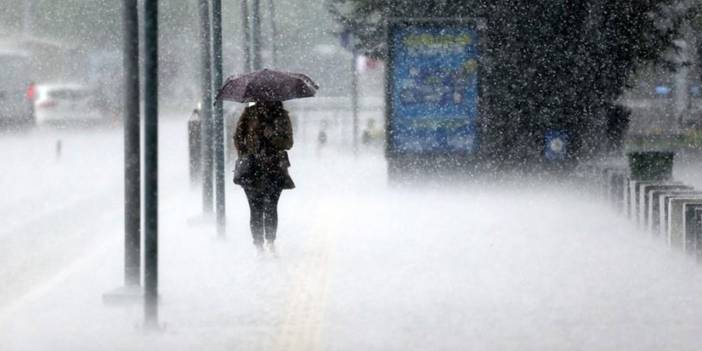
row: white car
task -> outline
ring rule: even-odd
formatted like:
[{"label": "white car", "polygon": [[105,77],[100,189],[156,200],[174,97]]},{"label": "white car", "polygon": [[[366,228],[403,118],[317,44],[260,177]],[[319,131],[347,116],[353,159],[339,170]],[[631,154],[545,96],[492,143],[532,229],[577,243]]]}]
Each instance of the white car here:
[{"label": "white car", "polygon": [[35,89],[34,111],[35,110],[36,124],[87,124],[100,122],[104,120],[102,114],[97,106],[93,91],[84,85],[76,84],[38,84]]}]

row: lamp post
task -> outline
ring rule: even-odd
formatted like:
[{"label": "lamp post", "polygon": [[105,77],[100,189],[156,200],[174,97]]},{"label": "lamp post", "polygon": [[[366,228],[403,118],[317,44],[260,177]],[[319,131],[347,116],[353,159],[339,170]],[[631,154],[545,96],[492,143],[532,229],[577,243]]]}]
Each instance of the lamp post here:
[{"label": "lamp post", "polygon": [[24,37],[29,37],[32,35],[33,23],[33,0],[23,0],[23,8],[22,27]]},{"label": "lamp post", "polygon": [[144,258],[145,273],[144,278],[145,291],[144,308],[145,327],[150,328],[158,328],[158,0],[144,0],[144,18],[145,22],[144,31],[145,64],[144,81],[144,111],[145,115],[144,138],[145,147],[144,154],[144,170],[145,208],[144,215],[145,219]]},{"label": "lamp post", "polygon": [[123,8],[124,42],[123,46],[124,52],[123,58],[125,86],[124,105],[124,164],[125,188],[125,287],[140,287],[141,251],[141,199],[140,136],[140,94],[139,63],[139,45],[138,0],[123,0]]},{"label": "lamp post", "polygon": [[357,65],[358,57],[358,52],[355,44],[355,36],[351,33],[351,51],[352,49],[351,71],[352,75],[351,80],[351,95],[350,95],[352,115],[352,121],[353,127],[352,131],[353,135],[352,136],[353,150],[354,154],[358,154],[358,140],[359,118],[359,110],[358,77],[358,69]]},{"label": "lamp post", "polygon": [[261,27],[260,4],[260,0],[252,0],[252,36],[253,66],[253,70],[258,70],[262,69],[261,42]]},{"label": "lamp post", "polygon": [[[216,203],[217,232],[219,237],[224,237],[225,233],[226,218],[225,213],[225,192],[224,169],[224,130],[223,107],[222,100],[218,98],[214,105],[214,147]],[[221,87],[223,83],[222,70],[222,15],[221,0],[212,0],[212,29],[213,33],[212,40],[212,57],[213,61],[212,72],[212,77],[213,91],[218,91]]]},{"label": "lamp post", "polygon": [[243,46],[242,44],[244,59],[244,67],[243,72],[246,73],[250,72],[252,68],[251,55],[251,32],[249,20],[248,0],[241,0],[242,31],[243,35]]},{"label": "lamp post", "polygon": [[201,76],[201,95],[202,107],[200,113],[201,126],[202,158],[202,191],[203,211],[205,214],[212,213],[213,207],[213,175],[212,110],[212,82],[211,49],[211,36],[209,0],[199,0],[200,34]]},{"label": "lamp post", "polygon": [[268,0],[270,21],[271,35],[272,62],[272,66],[277,68],[277,64],[278,48],[277,44],[278,36],[277,26],[275,18],[275,7],[274,0]]},{"label": "lamp post", "polygon": [[[143,294],[141,287],[141,201],[142,189],[141,185],[140,122],[139,44],[138,0],[122,0],[123,33],[124,37],[123,45],[124,93],[124,108],[123,112],[124,126],[124,286],[103,294],[103,302],[107,304],[116,304],[131,303],[141,301]],[[60,154],[60,142],[57,146],[57,155]]]}]

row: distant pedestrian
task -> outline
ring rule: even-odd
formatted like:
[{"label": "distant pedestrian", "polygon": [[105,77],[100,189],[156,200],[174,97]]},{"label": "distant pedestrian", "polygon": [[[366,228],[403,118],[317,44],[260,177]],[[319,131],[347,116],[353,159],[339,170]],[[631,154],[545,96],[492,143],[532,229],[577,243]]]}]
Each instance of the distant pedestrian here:
[{"label": "distant pedestrian", "polygon": [[266,246],[271,252],[275,252],[274,243],[276,239],[278,220],[277,205],[283,189],[293,189],[295,185],[288,172],[290,164],[287,152],[293,145],[293,135],[290,117],[280,101],[272,102],[258,102],[254,105],[245,108],[237,123],[234,138],[234,143],[238,153],[234,182],[244,189],[250,209],[250,227],[254,244],[259,251],[263,251],[265,238]]},{"label": "distant pedestrian", "polygon": [[320,124],[320,128],[317,137],[318,145],[320,148],[326,145],[328,139],[327,135],[327,131],[328,123],[326,120],[322,120]]}]

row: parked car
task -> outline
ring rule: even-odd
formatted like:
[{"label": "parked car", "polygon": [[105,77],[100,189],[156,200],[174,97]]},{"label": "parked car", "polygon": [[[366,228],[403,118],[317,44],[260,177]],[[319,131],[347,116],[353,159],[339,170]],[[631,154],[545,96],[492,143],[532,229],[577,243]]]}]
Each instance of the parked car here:
[{"label": "parked car", "polygon": [[32,82],[30,58],[28,54],[18,51],[0,51],[0,90],[0,124],[2,127],[15,126],[32,126],[35,122],[32,100],[34,96],[34,86]]},{"label": "parked car", "polygon": [[35,93],[34,106],[37,124],[41,125],[50,124],[87,124],[99,122],[104,120],[103,116],[96,101],[96,97],[94,92],[86,86],[79,84],[41,84],[35,86]]}]

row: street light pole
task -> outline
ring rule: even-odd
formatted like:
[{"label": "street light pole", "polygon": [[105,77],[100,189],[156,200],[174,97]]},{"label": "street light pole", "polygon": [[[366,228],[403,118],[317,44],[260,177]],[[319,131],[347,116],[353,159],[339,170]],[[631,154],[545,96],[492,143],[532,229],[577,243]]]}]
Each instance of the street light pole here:
[{"label": "street light pole", "polygon": [[260,5],[260,0],[252,0],[252,36],[253,66],[253,70],[258,70],[262,69],[261,44],[261,28]]},{"label": "street light pole", "polygon": [[275,7],[274,0],[268,0],[270,21],[271,33],[272,62],[272,66],[277,68],[278,44],[278,35],[277,26],[275,18]]},{"label": "street light pole", "polygon": [[[214,136],[215,170],[216,206],[217,228],[218,237],[225,237],[225,232],[226,219],[225,212],[225,192],[224,169],[224,131],[223,108],[222,99],[216,99],[214,106]],[[221,87],[223,83],[222,70],[222,15],[221,0],[212,0],[212,27],[213,35],[212,39],[213,55],[213,91],[218,91]]]},{"label": "street light pole", "polygon": [[144,259],[145,267],[145,275],[144,279],[145,291],[144,309],[145,327],[150,328],[158,328],[158,322],[158,172],[158,0],[144,0],[144,13],[145,25],[144,29],[145,67],[144,81],[145,145],[144,159],[145,175],[144,183],[145,189],[145,209],[144,213],[145,221]]},{"label": "street light pole", "polygon": [[202,162],[202,189],[203,211],[206,214],[212,213],[213,207],[213,186],[212,117],[212,90],[211,49],[210,32],[211,34],[209,4],[209,0],[199,0],[200,34],[201,66],[201,95],[202,105],[200,118],[201,122]]},{"label": "street light pole", "polygon": [[141,222],[142,214],[141,197],[142,193],[141,172],[140,90],[139,63],[139,31],[138,0],[122,0],[123,40],[123,86],[124,156],[124,286],[103,294],[103,302],[107,304],[120,304],[141,301],[143,294],[141,287]]},{"label": "street light pole", "polygon": [[358,154],[358,143],[359,115],[358,76],[358,69],[357,64],[358,56],[358,52],[355,45],[355,38],[352,34],[351,41],[352,53],[351,70],[352,74],[351,81],[351,97],[350,95],[352,113],[353,133],[352,139],[353,145],[353,150],[354,154]]},{"label": "street light pole", "polygon": [[252,68],[251,55],[251,32],[249,20],[248,0],[241,0],[242,31],[243,33],[243,46],[242,44],[244,59],[244,68],[243,72],[246,73],[250,72]]},{"label": "street light pole", "polygon": [[140,285],[141,271],[141,198],[140,137],[140,90],[139,67],[139,45],[138,0],[123,0],[124,52],[123,56],[125,93],[124,98],[124,140],[125,212],[125,287],[136,287]]},{"label": "street light pole", "polygon": [[33,0],[23,0],[23,12],[22,27],[24,37],[29,37],[32,35],[33,19]]}]

